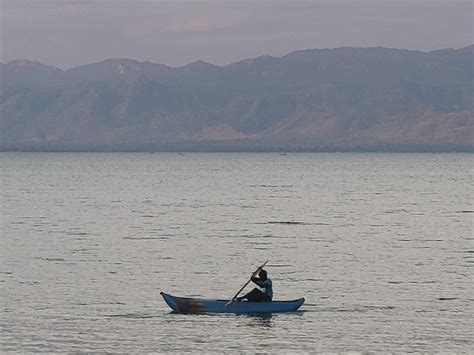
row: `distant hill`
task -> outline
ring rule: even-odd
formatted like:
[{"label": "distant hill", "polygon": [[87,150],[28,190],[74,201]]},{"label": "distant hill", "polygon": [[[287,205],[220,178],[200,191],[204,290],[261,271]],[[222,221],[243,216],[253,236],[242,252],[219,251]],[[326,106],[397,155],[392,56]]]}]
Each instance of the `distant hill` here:
[{"label": "distant hill", "polygon": [[199,61],[182,67],[172,68],[164,65],[125,59],[111,59],[66,70],[26,60],[17,60],[1,65],[0,107],[0,150],[116,150],[125,151],[180,150],[266,151],[271,150],[312,151],[473,151],[474,126],[473,103],[473,46],[460,49],[449,49],[426,52],[381,48],[346,48],[301,50],[279,57],[266,56],[245,60],[222,67]]}]

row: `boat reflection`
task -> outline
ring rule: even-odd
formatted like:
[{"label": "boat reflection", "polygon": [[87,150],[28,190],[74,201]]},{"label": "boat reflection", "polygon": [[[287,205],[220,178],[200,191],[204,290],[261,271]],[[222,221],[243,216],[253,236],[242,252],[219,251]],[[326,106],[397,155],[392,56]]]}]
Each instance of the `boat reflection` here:
[{"label": "boat reflection", "polygon": [[249,321],[248,326],[253,327],[260,327],[269,328],[273,326],[274,320],[274,319],[278,316],[271,313],[249,313],[247,314],[241,314],[238,316],[250,318],[249,319]]}]

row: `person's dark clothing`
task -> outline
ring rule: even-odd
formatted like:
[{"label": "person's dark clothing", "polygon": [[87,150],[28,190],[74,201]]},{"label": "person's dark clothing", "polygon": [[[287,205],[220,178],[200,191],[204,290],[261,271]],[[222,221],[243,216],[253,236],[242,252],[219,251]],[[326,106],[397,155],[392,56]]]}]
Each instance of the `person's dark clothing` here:
[{"label": "person's dark clothing", "polygon": [[246,299],[250,302],[270,302],[271,298],[263,292],[260,290],[256,288],[254,288],[254,289],[245,295],[241,297],[239,297],[240,301],[242,299]]},{"label": "person's dark clothing", "polygon": [[270,301],[273,297],[272,281],[270,278],[264,277],[266,278],[261,278],[253,277],[251,280],[257,285],[265,290],[264,291],[264,292],[270,299]]}]

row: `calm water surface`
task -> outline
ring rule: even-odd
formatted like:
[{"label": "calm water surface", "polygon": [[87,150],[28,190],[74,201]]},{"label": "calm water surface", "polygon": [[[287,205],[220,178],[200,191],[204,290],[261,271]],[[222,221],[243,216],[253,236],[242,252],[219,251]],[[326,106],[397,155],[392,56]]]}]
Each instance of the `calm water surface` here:
[{"label": "calm water surface", "polygon": [[[251,352],[372,351],[469,352],[474,350],[473,274],[474,258],[473,229],[473,155],[460,154],[130,154],[45,154],[1,153],[0,322],[0,350],[18,352],[196,352],[247,351]],[[265,317],[237,315],[174,315],[159,296],[159,290],[188,297],[230,298],[258,264],[269,258],[268,271],[274,282],[275,299],[291,299],[304,296],[307,302],[299,312]]]}]

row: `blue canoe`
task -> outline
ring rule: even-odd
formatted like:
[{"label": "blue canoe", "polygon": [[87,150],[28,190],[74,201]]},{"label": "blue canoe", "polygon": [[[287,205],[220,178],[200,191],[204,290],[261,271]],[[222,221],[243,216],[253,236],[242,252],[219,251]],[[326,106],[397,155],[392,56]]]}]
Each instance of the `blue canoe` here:
[{"label": "blue canoe", "polygon": [[297,311],[303,304],[305,300],[304,298],[290,301],[253,302],[249,302],[245,301],[228,303],[228,300],[216,300],[189,298],[176,297],[162,292],[160,293],[167,304],[177,313],[266,313],[289,312]]}]

